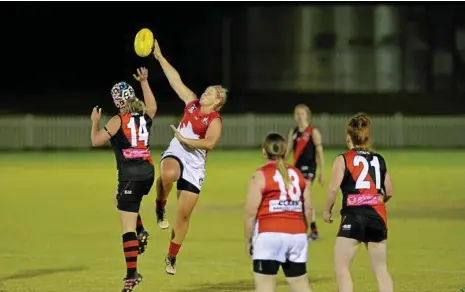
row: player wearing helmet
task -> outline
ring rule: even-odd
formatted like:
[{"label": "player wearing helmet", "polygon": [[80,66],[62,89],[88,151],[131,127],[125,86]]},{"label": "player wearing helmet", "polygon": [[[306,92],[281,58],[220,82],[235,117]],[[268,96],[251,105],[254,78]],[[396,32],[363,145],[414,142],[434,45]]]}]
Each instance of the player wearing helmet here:
[{"label": "player wearing helmet", "polygon": [[150,154],[149,146],[150,130],[153,118],[157,110],[157,104],[153,93],[147,81],[148,70],[141,67],[133,77],[141,83],[145,104],[137,98],[133,88],[125,82],[121,82],[114,85],[111,91],[114,102],[120,113],[114,116],[103,129],[99,129],[99,121],[101,117],[101,110],[97,106],[93,109],[91,117],[92,122],[91,139],[93,147],[100,147],[110,140],[116,159],[118,174],[118,184],[116,196],[118,210],[121,218],[123,247],[127,271],[122,292],[130,292],[143,279],[137,270],[137,255],[143,253],[147,245],[148,233],[144,230],[139,212],[140,206],[143,196],[148,194],[154,182],[154,166]]}]

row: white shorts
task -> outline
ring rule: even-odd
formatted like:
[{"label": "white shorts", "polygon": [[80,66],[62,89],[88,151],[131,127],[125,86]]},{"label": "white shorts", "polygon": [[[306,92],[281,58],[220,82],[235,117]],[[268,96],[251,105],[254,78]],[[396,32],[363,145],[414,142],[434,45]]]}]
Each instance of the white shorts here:
[{"label": "white shorts", "polygon": [[308,241],[307,234],[293,234],[269,232],[263,232],[265,233],[260,233],[254,237],[252,245],[253,247],[253,252],[252,256],[253,260],[274,260],[283,263],[287,262],[302,263],[306,263],[308,254]]},{"label": "white shorts", "polygon": [[196,168],[191,166],[187,160],[185,155],[184,155],[178,151],[174,151],[169,148],[162,154],[162,160],[167,157],[173,157],[178,160],[181,164],[180,166],[181,170],[181,178],[196,187],[200,191],[202,187],[205,177],[205,168]]}]

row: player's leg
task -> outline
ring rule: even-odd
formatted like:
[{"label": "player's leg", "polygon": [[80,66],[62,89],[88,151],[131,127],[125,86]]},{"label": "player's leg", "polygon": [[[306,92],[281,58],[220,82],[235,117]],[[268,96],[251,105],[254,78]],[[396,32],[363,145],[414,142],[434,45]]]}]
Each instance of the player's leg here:
[{"label": "player's leg", "polygon": [[308,278],[307,271],[306,263],[308,255],[308,242],[306,234],[286,234],[284,240],[287,246],[287,257],[286,262],[282,264],[282,268],[292,292],[309,292],[311,291]]},{"label": "player's leg", "polygon": [[387,267],[387,230],[385,227],[384,223],[378,224],[374,223],[381,228],[367,228],[366,233],[367,241],[366,245],[369,253],[371,265],[373,271],[377,280],[379,289],[380,292],[393,292],[393,282]]},{"label": "player's leg", "polygon": [[[139,213],[137,219],[136,231],[139,243],[139,253],[140,255],[144,253],[147,248],[148,242],[150,236],[148,232],[144,227],[141,216],[139,211]],[[146,181],[140,182],[139,181],[141,195],[143,196],[149,194],[150,191],[152,187],[154,180],[153,178]]]},{"label": "player's leg", "polygon": [[137,182],[121,182],[118,188],[119,190],[117,200],[118,202],[117,207],[119,211],[121,221],[123,248],[126,265],[126,276],[124,280],[125,282],[122,292],[130,292],[142,280],[142,276],[137,272],[137,261],[139,250],[139,243],[136,232],[137,220],[141,200],[142,196],[139,192]]},{"label": "player's leg", "polygon": [[350,271],[350,266],[357,251],[360,243],[365,241],[365,225],[362,221],[363,218],[359,218],[355,216],[350,215],[348,216],[343,216],[338,232],[334,249],[334,269],[339,292],[353,292],[353,284]]},{"label": "player's leg", "polygon": [[[312,206],[313,210],[312,217],[311,226],[310,224],[311,234],[310,236],[313,241],[317,240],[319,237],[318,229],[316,223],[316,211],[315,206]],[[315,174],[311,173],[309,173],[307,177],[308,180],[310,184],[312,184],[315,176]]]},{"label": "player's leg", "polygon": [[[168,274],[174,275],[176,272],[176,258],[179,251],[187,233],[189,225],[190,218],[199,197],[199,191],[195,192],[183,190],[178,190],[178,202],[175,222],[172,228],[172,234],[168,254],[165,260],[165,269]],[[178,184],[181,182],[179,180]]]},{"label": "player's leg", "polygon": [[160,228],[165,229],[169,228],[169,223],[167,219],[166,212],[165,208],[168,197],[173,187],[173,183],[179,179],[181,175],[182,171],[182,165],[177,157],[171,156],[163,157],[160,166],[160,175],[156,182],[157,195],[156,202],[156,209],[157,221]]},{"label": "player's leg", "polygon": [[281,265],[281,263],[285,261],[286,247],[283,243],[282,234],[278,233],[264,232],[266,233],[260,233],[255,235],[252,242],[253,247],[252,250],[253,267],[256,290],[260,292],[276,291],[276,282],[277,274]]}]

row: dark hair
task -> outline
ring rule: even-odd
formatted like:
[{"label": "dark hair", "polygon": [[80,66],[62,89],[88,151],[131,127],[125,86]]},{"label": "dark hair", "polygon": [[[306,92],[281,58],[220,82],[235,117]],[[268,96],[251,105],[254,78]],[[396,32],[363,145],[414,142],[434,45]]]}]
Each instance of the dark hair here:
[{"label": "dark hair", "polygon": [[370,150],[371,144],[370,126],[371,120],[363,113],[359,113],[350,119],[349,123],[348,123],[346,132],[349,136],[354,147],[363,150]]},{"label": "dark hair", "polygon": [[288,171],[284,159],[286,152],[287,146],[287,142],[284,137],[277,133],[271,133],[266,136],[263,147],[268,157],[268,159],[276,161],[277,168],[284,180],[286,189],[291,183],[291,179],[289,177]]}]

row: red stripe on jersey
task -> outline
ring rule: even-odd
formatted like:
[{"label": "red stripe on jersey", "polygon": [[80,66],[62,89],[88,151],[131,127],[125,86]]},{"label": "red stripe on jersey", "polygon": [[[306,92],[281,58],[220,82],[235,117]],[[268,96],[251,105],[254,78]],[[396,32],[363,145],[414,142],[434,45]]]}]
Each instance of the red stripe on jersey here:
[{"label": "red stripe on jersey", "polygon": [[[353,179],[356,184],[365,166],[360,162],[358,165],[354,163],[354,159],[359,154],[354,150],[350,150],[344,154],[346,161],[346,167]],[[369,188],[357,189],[359,192],[359,194],[366,195],[370,195],[377,194],[378,190],[376,188],[376,184],[368,171],[366,174],[365,181],[369,183]],[[371,206],[379,215],[387,226],[387,217],[385,205],[384,203],[375,206]]]},{"label": "red stripe on jersey", "polygon": [[294,153],[294,162],[293,164],[295,165],[299,158],[309,141],[311,141],[312,137],[312,134],[314,127],[310,126],[308,126],[302,134],[306,134],[308,135],[308,139],[302,138],[305,136],[301,135],[298,139],[296,143],[296,147]]}]

